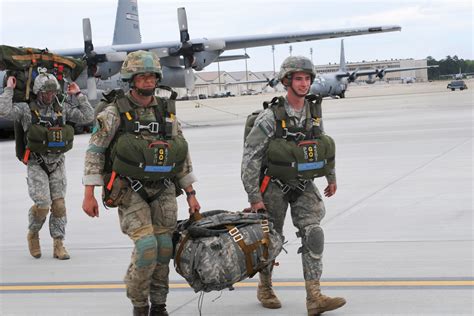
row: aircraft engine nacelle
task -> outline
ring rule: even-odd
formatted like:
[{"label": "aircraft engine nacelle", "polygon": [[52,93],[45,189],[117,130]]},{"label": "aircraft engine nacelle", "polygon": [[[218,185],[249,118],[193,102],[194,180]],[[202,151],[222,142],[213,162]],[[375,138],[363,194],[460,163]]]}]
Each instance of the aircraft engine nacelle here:
[{"label": "aircraft engine nacelle", "polygon": [[170,67],[162,66],[163,75],[163,79],[161,82],[162,85],[173,87],[178,87],[187,88],[191,90],[194,88],[194,74],[192,69],[188,69],[175,67]]},{"label": "aircraft engine nacelle", "polygon": [[193,60],[192,68],[198,71],[202,70],[207,66],[217,59],[217,58],[220,54],[220,52],[218,51],[203,51],[194,54],[194,62]]}]

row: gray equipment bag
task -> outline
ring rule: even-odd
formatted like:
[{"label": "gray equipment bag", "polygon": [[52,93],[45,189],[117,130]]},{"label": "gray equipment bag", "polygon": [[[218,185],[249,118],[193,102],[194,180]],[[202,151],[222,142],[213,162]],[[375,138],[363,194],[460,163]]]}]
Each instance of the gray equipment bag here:
[{"label": "gray equipment bag", "polygon": [[250,213],[217,210],[197,214],[193,217],[178,224],[177,231],[179,238],[176,248],[174,260],[176,271],[183,276],[195,292],[203,291],[208,292],[215,290],[219,291],[226,288],[233,289],[233,284],[253,275],[273,262],[282,249],[283,239],[281,235],[274,230],[266,215],[261,213]]}]

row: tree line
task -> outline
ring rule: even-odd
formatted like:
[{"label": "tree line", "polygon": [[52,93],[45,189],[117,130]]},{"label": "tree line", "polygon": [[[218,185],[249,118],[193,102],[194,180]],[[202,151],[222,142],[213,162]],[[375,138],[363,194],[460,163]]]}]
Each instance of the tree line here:
[{"label": "tree line", "polygon": [[428,79],[433,80],[446,79],[446,77],[440,77],[441,75],[445,75],[456,74],[460,72],[465,73],[474,73],[474,60],[465,60],[455,55],[452,57],[448,55],[445,59],[437,60],[430,56],[427,57],[427,65],[438,65],[438,68],[432,68],[428,69]]}]

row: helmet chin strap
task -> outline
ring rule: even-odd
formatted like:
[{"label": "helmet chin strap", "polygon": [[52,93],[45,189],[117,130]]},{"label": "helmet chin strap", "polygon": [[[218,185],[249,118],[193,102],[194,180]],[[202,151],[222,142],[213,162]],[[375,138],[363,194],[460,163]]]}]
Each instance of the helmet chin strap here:
[{"label": "helmet chin strap", "polygon": [[139,95],[144,96],[153,96],[154,94],[155,88],[151,89],[141,89],[134,87],[136,88],[134,88]]}]

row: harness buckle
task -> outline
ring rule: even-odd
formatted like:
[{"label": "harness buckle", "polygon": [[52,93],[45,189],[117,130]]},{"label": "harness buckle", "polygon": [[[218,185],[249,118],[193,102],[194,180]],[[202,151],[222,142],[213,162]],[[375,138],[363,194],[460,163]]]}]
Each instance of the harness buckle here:
[{"label": "harness buckle", "polygon": [[46,120],[44,120],[40,118],[38,122],[40,124],[46,127],[51,127],[53,126],[51,122]]},{"label": "harness buckle", "polygon": [[299,182],[297,186],[295,187],[299,190],[303,192],[305,191],[306,186],[308,182],[308,180],[304,179],[300,180],[299,181]]},{"label": "harness buckle", "polygon": [[36,154],[35,157],[35,159],[38,164],[40,164],[44,163],[44,159],[38,154]]},{"label": "harness buckle", "polygon": [[163,181],[164,184],[166,188],[169,188],[172,184],[172,183],[171,179],[167,178],[166,177]]},{"label": "harness buckle", "polygon": [[143,188],[143,184],[138,180],[133,180],[129,179],[131,187],[134,192],[137,192]]},{"label": "harness buckle", "polygon": [[137,133],[143,130],[147,130],[151,133],[158,134],[159,132],[159,123],[157,122],[152,122],[147,125],[141,125],[139,121],[136,121],[134,122],[135,126],[134,132]]},{"label": "harness buckle", "polygon": [[288,128],[283,128],[282,131],[283,129],[283,133],[281,137],[284,139],[286,139],[288,136],[289,135]]},{"label": "harness buckle", "polygon": [[284,183],[279,179],[275,178],[272,178],[272,182],[278,183],[277,184],[280,188],[282,192],[283,193],[285,194],[289,192],[291,188],[291,187]]}]

